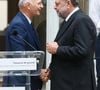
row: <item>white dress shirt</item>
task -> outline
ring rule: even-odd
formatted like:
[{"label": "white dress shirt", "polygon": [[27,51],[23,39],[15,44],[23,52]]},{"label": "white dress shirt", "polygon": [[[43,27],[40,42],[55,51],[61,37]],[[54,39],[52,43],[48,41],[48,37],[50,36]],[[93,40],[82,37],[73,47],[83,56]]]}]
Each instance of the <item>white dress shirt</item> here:
[{"label": "white dress shirt", "polygon": [[79,7],[77,7],[66,17],[65,21],[67,22],[72,15],[77,11],[79,10]]}]

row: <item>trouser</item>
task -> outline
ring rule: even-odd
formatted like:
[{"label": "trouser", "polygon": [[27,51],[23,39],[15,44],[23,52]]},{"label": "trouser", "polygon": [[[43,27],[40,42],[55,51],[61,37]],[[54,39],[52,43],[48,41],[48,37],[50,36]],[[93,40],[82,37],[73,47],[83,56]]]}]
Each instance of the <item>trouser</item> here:
[{"label": "trouser", "polygon": [[97,90],[100,90],[100,77],[98,77],[97,84]]}]

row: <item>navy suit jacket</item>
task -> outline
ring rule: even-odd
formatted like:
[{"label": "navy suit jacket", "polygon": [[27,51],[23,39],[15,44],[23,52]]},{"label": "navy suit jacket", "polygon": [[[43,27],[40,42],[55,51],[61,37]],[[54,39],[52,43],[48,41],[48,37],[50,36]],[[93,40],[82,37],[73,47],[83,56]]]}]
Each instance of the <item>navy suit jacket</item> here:
[{"label": "navy suit jacket", "polygon": [[[14,18],[11,22],[6,32],[6,50],[9,51],[34,51],[34,49],[35,48],[35,50],[40,50],[40,44],[38,36],[36,31],[32,25],[30,24],[29,23],[25,16],[20,12],[14,17]],[[18,78],[20,77],[4,77],[4,81],[3,85],[6,86],[9,84],[10,85],[24,85],[26,81],[26,78],[24,77]],[[31,77],[31,86],[32,90],[36,90],[41,88],[42,87],[42,83],[39,77],[39,76],[37,77]],[[24,42],[24,40],[28,42],[29,43]],[[34,48],[33,48],[31,47],[35,47]]]},{"label": "navy suit jacket", "polygon": [[[19,12],[14,18],[10,24],[7,30],[6,35],[6,49],[9,51],[33,51],[33,48],[31,47],[26,43],[23,41],[25,40],[29,43],[34,47],[37,49],[35,50],[40,50],[40,45],[36,30],[33,28],[31,24],[29,24],[29,23],[23,14]],[[14,35],[15,30],[18,34],[18,35]],[[18,36],[19,35],[23,38],[18,37]]]}]

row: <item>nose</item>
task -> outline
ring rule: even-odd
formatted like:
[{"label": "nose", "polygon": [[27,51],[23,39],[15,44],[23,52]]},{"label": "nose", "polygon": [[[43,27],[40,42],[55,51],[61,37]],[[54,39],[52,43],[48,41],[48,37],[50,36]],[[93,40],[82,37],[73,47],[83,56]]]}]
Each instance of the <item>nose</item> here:
[{"label": "nose", "polygon": [[54,9],[56,10],[56,5],[54,5]]},{"label": "nose", "polygon": [[54,5],[54,9],[57,9],[57,4],[55,3]]},{"label": "nose", "polygon": [[45,5],[41,4],[41,8],[45,7],[43,6]]}]

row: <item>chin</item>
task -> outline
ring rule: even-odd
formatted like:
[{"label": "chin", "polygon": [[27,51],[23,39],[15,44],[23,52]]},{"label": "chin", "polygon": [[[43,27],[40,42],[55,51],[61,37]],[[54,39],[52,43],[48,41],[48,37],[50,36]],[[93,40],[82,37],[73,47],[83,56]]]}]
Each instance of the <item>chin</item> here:
[{"label": "chin", "polygon": [[40,13],[37,14],[40,15]]},{"label": "chin", "polygon": [[35,15],[39,16],[40,14],[40,12],[36,12],[38,13]]},{"label": "chin", "polygon": [[62,15],[60,14],[59,14],[58,16],[64,19],[66,18]]}]

